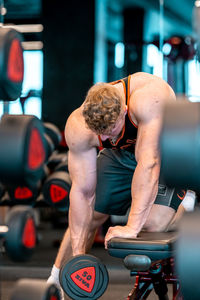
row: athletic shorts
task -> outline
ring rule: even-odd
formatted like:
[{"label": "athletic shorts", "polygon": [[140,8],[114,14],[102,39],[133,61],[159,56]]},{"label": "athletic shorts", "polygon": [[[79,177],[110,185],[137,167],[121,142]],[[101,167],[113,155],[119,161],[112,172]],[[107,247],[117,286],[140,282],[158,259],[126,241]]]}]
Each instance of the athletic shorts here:
[{"label": "athletic shorts", "polygon": [[[97,160],[97,184],[96,193],[95,210],[102,213],[112,215],[125,215],[131,204],[131,187],[132,179],[137,163],[135,159],[135,155],[129,151],[123,150],[104,149],[100,151]],[[157,196],[154,203],[170,207],[176,211],[181,202],[185,192],[174,188],[168,188],[164,183],[160,176],[158,192]]]}]

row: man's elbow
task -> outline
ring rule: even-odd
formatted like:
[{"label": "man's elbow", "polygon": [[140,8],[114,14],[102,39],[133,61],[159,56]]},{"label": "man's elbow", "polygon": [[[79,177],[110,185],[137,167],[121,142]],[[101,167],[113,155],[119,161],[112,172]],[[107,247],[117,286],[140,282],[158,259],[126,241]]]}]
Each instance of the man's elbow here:
[{"label": "man's elbow", "polygon": [[95,191],[91,190],[88,190],[84,188],[76,187],[76,186],[72,184],[72,185],[69,196],[70,204],[73,201],[79,201],[83,202],[86,201],[87,205],[92,206],[94,205],[95,197]]},{"label": "man's elbow", "polygon": [[143,159],[142,158],[138,161],[138,165],[142,167],[146,172],[153,172],[151,171],[159,172],[160,170],[160,158],[158,157],[152,157],[150,158],[151,157]]}]

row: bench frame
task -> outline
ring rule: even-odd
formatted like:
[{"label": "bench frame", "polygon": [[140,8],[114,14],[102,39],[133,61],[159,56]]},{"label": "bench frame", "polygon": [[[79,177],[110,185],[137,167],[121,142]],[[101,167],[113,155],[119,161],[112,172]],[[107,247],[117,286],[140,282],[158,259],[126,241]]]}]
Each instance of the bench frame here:
[{"label": "bench frame", "polygon": [[174,246],[177,239],[177,233],[175,232],[154,233],[148,232],[141,232],[136,239],[128,239],[114,238],[109,241],[108,246],[108,253],[112,256],[124,259],[124,266],[131,271],[129,275],[137,277],[133,288],[129,294],[126,300],[140,300],[147,299],[153,289],[159,300],[169,300],[168,295],[168,284],[172,284],[172,300],[183,300],[181,293],[179,281],[175,275],[174,268]]},{"label": "bench frame", "polygon": [[157,295],[159,300],[169,300],[167,293],[168,291],[167,284],[173,284],[173,300],[183,300],[180,291],[180,285],[178,279],[174,275],[174,260],[175,259],[171,258],[163,260],[159,261],[153,263],[148,271],[142,272],[136,272],[131,271],[131,276],[136,276],[136,280],[133,288],[128,295],[127,300],[137,300],[146,299],[152,291],[153,289]]}]

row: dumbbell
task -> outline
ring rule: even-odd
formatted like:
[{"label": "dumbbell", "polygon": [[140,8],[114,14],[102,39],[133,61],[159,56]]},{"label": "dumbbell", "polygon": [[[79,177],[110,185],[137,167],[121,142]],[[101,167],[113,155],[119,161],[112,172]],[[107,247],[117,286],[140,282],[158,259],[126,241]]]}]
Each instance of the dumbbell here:
[{"label": "dumbbell", "polygon": [[175,245],[175,266],[176,271],[180,284],[182,294],[184,300],[199,300],[200,296],[200,287],[199,283],[200,271],[199,264],[200,266],[200,212],[199,207],[196,207],[195,211],[191,212],[186,212],[179,222],[179,233],[177,241]]},{"label": "dumbbell", "polygon": [[22,279],[18,280],[13,289],[11,295],[10,300],[61,300],[58,288],[53,284],[48,284],[45,280],[31,279]]},{"label": "dumbbell", "polygon": [[6,217],[6,226],[0,226],[0,238],[5,241],[5,246],[6,252],[11,259],[15,261],[25,261],[29,260],[33,253],[36,245],[36,228],[34,218],[34,214],[33,210],[29,207],[23,206],[14,206],[9,212]]},{"label": "dumbbell", "polygon": [[8,101],[15,100],[20,97],[22,88],[24,73],[23,49],[21,42],[23,41],[23,37],[20,33],[13,29],[2,26],[0,29],[0,88],[0,99],[4,101]]},{"label": "dumbbell", "polygon": [[43,168],[46,154],[45,149],[44,133],[44,129],[42,124],[40,120],[33,116],[23,115],[13,116],[15,115],[4,115],[1,120],[0,125],[0,139],[1,143],[0,152],[0,180],[5,184],[27,184],[34,185],[41,177],[43,173]]},{"label": "dumbbell", "polygon": [[193,103],[185,101],[177,101],[169,104],[165,107],[163,115],[163,123],[160,138],[160,150],[162,162],[161,171],[166,185],[173,188],[176,187],[185,189],[189,189],[200,192],[200,178],[199,174],[200,162],[199,158],[200,148],[200,103]]},{"label": "dumbbell", "polygon": [[68,152],[58,152],[57,150],[52,153],[52,154],[49,158],[47,162],[47,166],[50,170],[52,173],[58,165],[62,163],[67,165],[68,163]]},{"label": "dumbbell", "polygon": [[26,185],[16,185],[7,187],[7,191],[9,196],[10,203],[13,205],[17,205],[21,204],[24,205],[28,205],[33,204],[39,194],[40,188],[40,182],[37,182],[34,186]]},{"label": "dumbbell", "polygon": [[44,199],[44,201],[48,203],[49,205],[54,207],[59,210],[64,211],[68,211],[69,207],[69,194],[71,187],[71,180],[68,172],[64,171],[64,167],[65,165],[65,169],[67,168],[67,164],[62,165],[60,164],[55,168],[55,172],[54,172],[48,177],[44,183],[42,188],[42,192]]},{"label": "dumbbell", "polygon": [[61,141],[62,137],[61,133],[57,126],[53,124],[48,122],[45,122],[43,123],[44,127],[44,136],[46,144],[46,160],[48,160],[48,159],[56,148],[58,147]]},{"label": "dumbbell", "polygon": [[64,291],[70,298],[75,300],[88,299],[98,299],[105,291],[107,287],[109,280],[108,272],[105,266],[99,259],[94,256],[90,255],[77,255],[72,258],[65,263],[61,269],[59,277],[60,283]]},{"label": "dumbbell", "polygon": [[44,181],[49,174],[49,171],[46,165],[44,165],[42,178],[33,185],[27,185],[29,184],[23,185],[7,185],[6,187],[7,193],[8,191],[10,205],[33,205],[40,193],[42,185]]}]

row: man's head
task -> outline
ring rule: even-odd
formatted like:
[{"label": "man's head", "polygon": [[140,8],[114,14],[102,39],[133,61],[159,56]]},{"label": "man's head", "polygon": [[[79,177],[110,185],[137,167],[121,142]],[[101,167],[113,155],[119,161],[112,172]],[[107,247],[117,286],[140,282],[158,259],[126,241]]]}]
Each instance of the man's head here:
[{"label": "man's head", "polygon": [[83,115],[85,119],[86,124],[91,130],[97,134],[109,134],[113,129],[120,118],[124,114],[123,105],[123,100],[118,90],[113,86],[109,84],[105,83],[96,84],[90,88],[86,97],[85,101],[83,105]]}]

